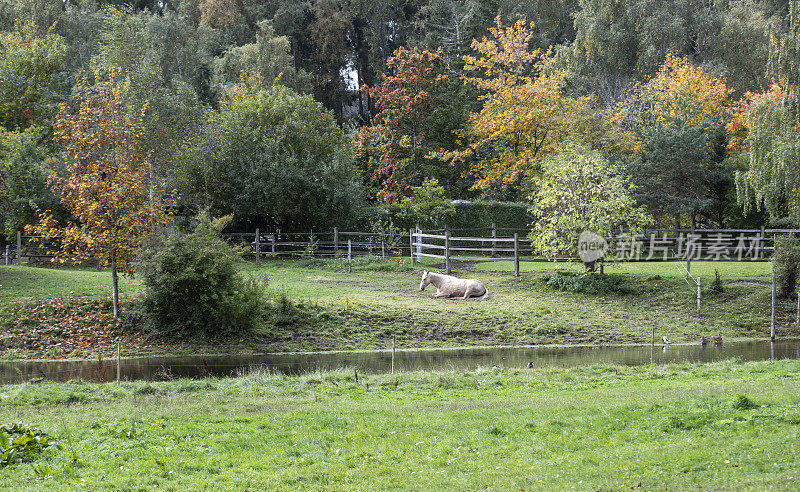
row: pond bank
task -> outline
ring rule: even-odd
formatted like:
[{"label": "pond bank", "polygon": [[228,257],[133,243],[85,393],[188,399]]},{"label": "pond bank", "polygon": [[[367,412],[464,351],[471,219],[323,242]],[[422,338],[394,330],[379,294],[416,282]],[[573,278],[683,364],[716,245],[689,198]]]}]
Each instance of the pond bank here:
[{"label": "pond bank", "polygon": [[[225,377],[246,373],[254,368],[288,375],[335,370],[344,368],[363,374],[398,372],[455,370],[464,371],[495,367],[513,370],[528,369],[530,364],[534,367],[573,367],[597,364],[610,364],[628,366],[693,362],[712,362],[733,359],[741,361],[800,359],[800,339],[773,342],[752,340],[703,345],[676,344],[669,346],[660,345],[589,346],[466,347],[442,349],[415,349],[372,351],[337,351],[329,352],[240,354],[126,358],[120,360],[120,379],[125,380],[167,380],[179,378]],[[0,384],[35,380],[66,381],[74,379],[99,382],[116,380],[117,360],[98,359],[65,361],[0,361]]]}]

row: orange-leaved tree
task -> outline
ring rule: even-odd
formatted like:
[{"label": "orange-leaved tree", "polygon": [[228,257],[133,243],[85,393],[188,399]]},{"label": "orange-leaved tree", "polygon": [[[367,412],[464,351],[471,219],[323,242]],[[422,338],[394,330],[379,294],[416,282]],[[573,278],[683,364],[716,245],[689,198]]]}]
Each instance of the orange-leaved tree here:
[{"label": "orange-leaved tree", "polygon": [[465,71],[474,74],[465,78],[482,92],[483,108],[473,117],[471,150],[478,152],[480,148],[489,149],[489,158],[476,159],[471,171],[476,179],[474,188],[488,196],[514,192],[521,198],[525,193],[524,186],[540,168],[540,164],[545,155],[556,146],[560,146],[569,132],[569,122],[573,114],[585,101],[565,94],[565,73],[554,66],[554,58],[550,50],[532,49],[533,29],[523,20],[504,28],[499,15],[495,20],[495,26],[489,29],[489,36],[472,42],[474,54],[465,56]]},{"label": "orange-leaved tree", "polygon": [[656,75],[649,81],[644,90],[644,96],[649,106],[649,117],[656,122],[663,124],[683,123],[690,125],[718,125],[722,123],[728,103],[728,98],[732,90],[727,88],[725,80],[713,76],[691,63],[687,57],[680,57],[668,52],[666,58]]},{"label": "orange-leaved tree", "polygon": [[743,152],[749,150],[748,139],[753,132],[757,131],[752,123],[756,113],[767,113],[777,112],[782,109],[785,93],[779,83],[773,80],[768,91],[763,93],[746,92],[743,96],[734,106],[730,120],[726,127],[729,138],[728,147],[731,151]]},{"label": "orange-leaved tree", "polygon": [[366,172],[373,185],[378,188],[377,198],[383,202],[398,202],[412,193],[412,187],[421,183],[431,167],[441,163],[432,155],[439,151],[435,138],[429,138],[430,129],[443,130],[431,124],[447,119],[451,96],[448,64],[443,57],[441,48],[437,52],[400,47],[387,61],[387,73],[383,74],[380,82],[371,87],[362,87],[373,99],[378,110],[371,126],[365,126],[358,131],[355,149],[356,161]]},{"label": "orange-leaved tree", "polygon": [[80,104],[76,113],[63,105],[57,115],[54,127],[54,139],[64,146],[65,176],[54,174],[49,177],[49,186],[72,216],[71,222],[65,225],[59,224],[50,211],[42,212],[37,226],[27,226],[27,231],[39,235],[44,240],[54,240],[61,245],[57,258],[60,262],[96,259],[99,267],[110,267],[112,275],[114,317],[119,318],[118,272],[133,274],[132,263],[135,253],[145,238],[165,223],[168,204],[154,196],[148,185],[150,174],[150,163],[136,150],[140,134],[140,119],[126,112],[125,101],[128,84],[119,81],[119,73],[112,71],[107,79],[90,86],[84,83],[76,85],[76,94]]}]

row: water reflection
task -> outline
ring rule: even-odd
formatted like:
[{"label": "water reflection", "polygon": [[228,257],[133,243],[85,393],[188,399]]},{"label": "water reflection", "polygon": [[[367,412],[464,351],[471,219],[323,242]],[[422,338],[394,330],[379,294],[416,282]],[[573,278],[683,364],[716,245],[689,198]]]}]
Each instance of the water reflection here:
[{"label": "water reflection", "polygon": [[[535,366],[557,366],[566,367],[599,363],[630,365],[658,364],[680,362],[707,362],[735,358],[745,361],[755,360],[800,359],[800,340],[771,342],[765,341],[736,342],[713,346],[693,345],[679,345],[665,346],[659,351],[653,351],[651,345],[633,346],[611,346],[490,348],[467,348],[463,349],[396,351],[395,368],[399,371],[430,370],[473,370],[480,366],[498,366],[523,369],[531,363]],[[391,367],[391,351],[376,352],[343,352],[207,357],[165,357],[122,360],[121,378],[152,380],[185,377],[230,376],[254,366],[262,366],[287,374],[294,374],[345,367],[353,368],[363,373],[376,373],[389,372]],[[44,362],[38,361],[0,362],[0,383],[20,382],[38,378],[62,381],[73,379],[93,381],[112,381],[117,377],[115,360],[94,361]]]}]

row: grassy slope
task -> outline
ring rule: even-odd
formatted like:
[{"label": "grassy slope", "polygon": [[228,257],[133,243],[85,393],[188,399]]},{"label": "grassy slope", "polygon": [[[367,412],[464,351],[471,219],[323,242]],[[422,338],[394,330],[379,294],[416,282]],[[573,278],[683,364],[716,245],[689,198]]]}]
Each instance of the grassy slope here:
[{"label": "grassy slope", "polygon": [[[220,490],[311,489],[342,490],[407,489],[454,490],[608,489],[641,487],[645,490],[795,488],[798,480],[796,458],[800,449],[800,361],[665,366],[653,369],[598,366],[568,369],[542,368],[518,373],[495,371],[368,376],[357,381],[349,371],[293,377],[257,374],[237,379],[111,384],[65,383],[0,387],[0,421],[21,420],[52,433],[64,446],[34,463],[0,468],[0,487],[18,490],[84,485],[94,489],[176,488]],[[755,403],[754,408],[737,408],[732,404],[741,393]]]},{"label": "grassy slope", "polygon": [[[313,350],[386,348],[394,335],[402,347],[510,344],[573,343],[616,343],[647,342],[655,327],[657,339],[666,334],[676,341],[694,341],[702,334],[721,332],[727,339],[767,336],[769,321],[769,288],[762,283],[767,282],[770,265],[766,263],[721,263],[695,262],[692,270],[710,281],[715,267],[719,269],[724,281],[756,281],[763,284],[728,286],[724,295],[704,297],[702,319],[695,319],[695,292],[680,276],[674,264],[659,262],[609,266],[608,272],[625,273],[638,290],[635,296],[594,296],[556,291],[542,284],[536,272],[525,273],[519,280],[505,272],[457,271],[459,275],[481,278],[490,290],[490,300],[468,302],[430,298],[433,288],[426,292],[418,292],[419,273],[411,271],[391,272],[356,271],[348,273],[340,269],[307,269],[289,261],[264,261],[259,269],[248,263],[243,269],[249,274],[266,277],[273,292],[285,292],[290,298],[302,301],[311,313],[324,312],[324,315],[301,316],[265,334],[259,345],[271,350]],[[14,299],[37,299],[62,295],[94,297],[108,295],[109,272],[76,269],[62,270],[22,267],[0,267],[0,305]],[[787,324],[793,319],[794,305],[788,301],[778,313],[783,324],[778,335],[797,335],[798,329]],[[132,296],[140,288],[136,279],[123,279],[122,291]],[[528,268],[564,268],[565,264],[533,263]],[[477,268],[504,268],[503,262],[480,264]]]},{"label": "grassy slope", "polygon": [[[677,341],[696,340],[702,334],[721,332],[729,338],[765,336],[769,321],[769,290],[764,285],[739,285],[727,287],[725,296],[705,296],[702,320],[693,319],[696,308],[695,290],[686,284],[673,264],[645,264],[614,266],[616,272],[627,273],[639,293],[631,296],[593,296],[555,291],[540,283],[536,274],[526,274],[517,280],[505,273],[456,271],[458,275],[481,278],[491,293],[489,301],[477,302],[431,299],[430,294],[418,292],[418,272],[382,273],[295,269],[280,263],[269,263],[257,270],[250,265],[248,272],[269,276],[271,286],[295,298],[303,298],[327,307],[345,319],[345,330],[328,333],[320,331],[305,333],[323,347],[343,346],[354,347],[353,338],[363,346],[384,346],[395,330],[404,343],[415,346],[417,340],[426,345],[445,345],[454,343],[521,344],[529,343],[614,342],[645,342],[655,327],[658,338],[665,333]],[[724,281],[766,281],[770,265],[761,263],[711,265],[697,262],[692,269],[702,274],[719,267]],[[537,263],[536,268],[564,267],[550,263]],[[782,312],[786,322],[791,316],[791,305]],[[784,334],[794,334],[797,330],[787,327]]]}]

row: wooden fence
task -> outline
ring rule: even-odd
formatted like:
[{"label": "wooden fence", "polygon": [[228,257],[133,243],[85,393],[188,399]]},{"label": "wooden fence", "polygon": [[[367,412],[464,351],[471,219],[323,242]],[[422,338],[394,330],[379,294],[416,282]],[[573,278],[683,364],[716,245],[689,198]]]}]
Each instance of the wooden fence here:
[{"label": "wooden fence", "polygon": [[[250,233],[233,233],[221,235],[229,241],[245,246],[247,252],[245,256],[259,262],[263,257],[325,257],[371,255],[386,257],[411,257],[414,263],[426,258],[442,259],[448,272],[452,261],[481,261],[514,260],[516,271],[520,261],[545,261],[542,257],[534,255],[527,230],[496,227],[487,228],[416,230],[404,232],[355,232],[338,230],[302,233],[262,232],[258,229]],[[774,237],[779,234],[800,233],[798,229],[763,229],[661,229],[647,230],[640,236],[631,236],[622,231],[609,241],[609,253],[619,259],[632,261],[676,260],[763,261],[774,252]],[[0,264],[13,264],[47,260],[53,257],[58,245],[53,243],[40,243],[39,238],[18,233],[15,242],[0,248]],[[563,261],[572,261],[572,258],[557,258]]]}]

